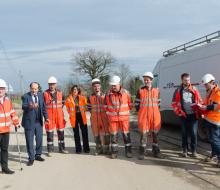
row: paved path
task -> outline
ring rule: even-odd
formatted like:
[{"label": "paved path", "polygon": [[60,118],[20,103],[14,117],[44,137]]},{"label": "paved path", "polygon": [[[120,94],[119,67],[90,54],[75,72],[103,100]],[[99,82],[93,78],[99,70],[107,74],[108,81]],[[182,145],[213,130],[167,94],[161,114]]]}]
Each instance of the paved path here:
[{"label": "paved path", "polygon": [[[90,154],[84,154],[78,155],[74,153],[74,144],[72,130],[68,122],[68,126],[65,131],[66,136],[65,138],[67,149],[70,153],[66,155],[55,153],[49,158],[44,155],[43,156],[46,160],[42,163],[35,161],[34,165],[31,167],[26,166],[27,157],[23,132],[22,128],[18,134],[21,145],[23,167],[23,171],[20,171],[19,160],[17,150],[15,134],[12,131],[10,142],[10,168],[17,172],[13,175],[9,176],[9,175],[0,174],[0,189],[19,190],[51,190],[99,190],[103,189],[108,190],[118,189],[125,190],[155,190],[159,189],[186,190],[204,189],[208,187],[211,189],[217,189],[192,176],[184,170],[184,165],[178,165],[174,160],[170,161],[162,160],[156,160],[151,157],[147,157],[144,161],[138,161],[136,151],[134,151],[134,158],[130,159],[126,159],[124,156],[124,148],[120,147],[120,154],[118,159],[113,160],[105,156],[93,156],[94,146],[93,139],[90,130],[90,139],[92,151]],[[176,161],[184,164],[185,163],[196,164],[189,160],[181,161],[177,156]],[[172,150],[164,150],[163,150],[167,155],[172,154]],[[46,137],[44,133],[44,152],[46,149]],[[55,136],[55,144],[57,145],[57,139]],[[134,139],[136,138],[134,133],[133,135]],[[56,145],[56,152],[58,150]]]}]

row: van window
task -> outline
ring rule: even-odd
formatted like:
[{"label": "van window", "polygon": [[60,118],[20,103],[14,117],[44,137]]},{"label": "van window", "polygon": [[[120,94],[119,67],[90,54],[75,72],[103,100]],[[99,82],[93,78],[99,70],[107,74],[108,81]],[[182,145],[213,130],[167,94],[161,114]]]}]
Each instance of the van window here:
[{"label": "van window", "polygon": [[154,88],[158,88],[158,75],[154,75],[154,79],[153,80],[152,85]]}]

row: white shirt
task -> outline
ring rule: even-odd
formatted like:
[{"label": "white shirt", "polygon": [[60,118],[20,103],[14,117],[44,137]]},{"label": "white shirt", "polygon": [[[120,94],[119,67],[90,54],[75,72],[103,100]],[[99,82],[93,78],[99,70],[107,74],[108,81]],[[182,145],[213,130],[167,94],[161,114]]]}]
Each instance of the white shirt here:
[{"label": "white shirt", "polygon": [[37,97],[37,104],[38,102],[38,97],[39,96],[35,95],[32,94],[32,99],[35,104],[35,96]]}]

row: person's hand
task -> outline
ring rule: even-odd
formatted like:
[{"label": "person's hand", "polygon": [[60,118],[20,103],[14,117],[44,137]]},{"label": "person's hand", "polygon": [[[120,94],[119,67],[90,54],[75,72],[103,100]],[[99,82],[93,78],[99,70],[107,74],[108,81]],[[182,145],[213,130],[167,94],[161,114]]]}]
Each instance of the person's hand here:
[{"label": "person's hand", "polygon": [[44,123],[49,125],[50,124],[50,120],[48,119],[47,119],[44,121],[46,122]]},{"label": "person's hand", "polygon": [[15,129],[16,133],[18,129],[19,128],[21,127],[20,124],[16,124],[18,125],[14,125]]},{"label": "person's hand", "polygon": [[201,104],[197,104],[198,108],[203,111],[206,111],[207,107],[206,106]]},{"label": "person's hand", "polygon": [[34,106],[34,108],[38,108],[39,107],[38,103],[35,103]]},{"label": "person's hand", "polygon": [[33,103],[29,103],[29,107],[30,109],[34,109],[34,104]]}]

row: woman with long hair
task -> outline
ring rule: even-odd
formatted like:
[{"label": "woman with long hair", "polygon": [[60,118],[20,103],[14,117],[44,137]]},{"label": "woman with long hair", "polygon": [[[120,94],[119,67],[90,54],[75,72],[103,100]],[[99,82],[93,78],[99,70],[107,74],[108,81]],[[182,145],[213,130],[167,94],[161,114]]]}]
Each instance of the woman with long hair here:
[{"label": "woman with long hair", "polygon": [[90,151],[88,139],[88,131],[86,114],[87,102],[87,100],[85,96],[81,95],[81,89],[77,86],[79,85],[73,85],[67,98],[65,102],[66,107],[69,114],[69,117],[71,125],[73,129],[74,135],[75,145],[76,153],[80,154],[82,151],[80,137],[80,130],[81,130],[83,142],[83,149],[85,153],[89,153]]}]

